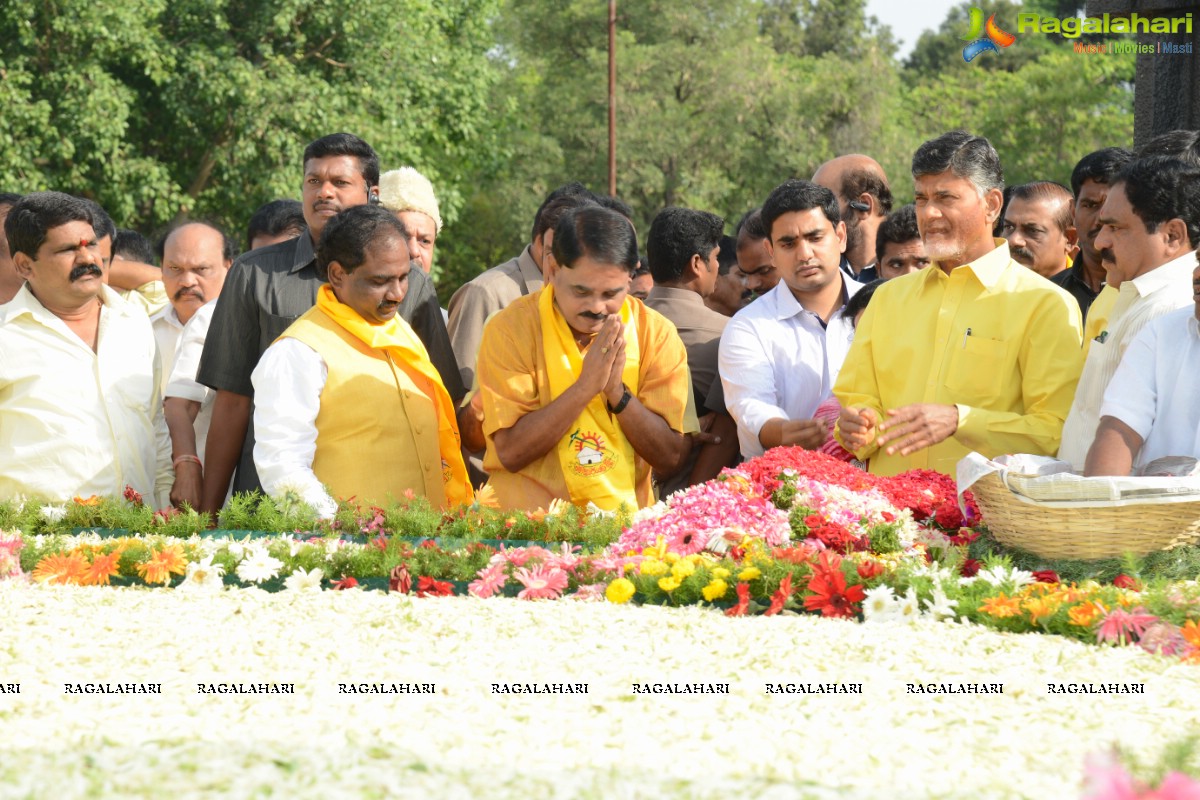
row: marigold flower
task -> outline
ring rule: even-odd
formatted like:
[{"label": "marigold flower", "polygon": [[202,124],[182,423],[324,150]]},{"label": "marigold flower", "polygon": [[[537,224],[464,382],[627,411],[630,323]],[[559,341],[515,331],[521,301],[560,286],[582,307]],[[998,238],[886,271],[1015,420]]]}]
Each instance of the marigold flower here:
[{"label": "marigold flower", "polygon": [[995,597],[989,598],[979,606],[979,611],[997,618],[1006,618],[1020,615],[1020,602],[1018,599],[1009,597],[1003,593]]},{"label": "marigold flower", "polygon": [[673,576],[667,576],[659,579],[657,583],[660,589],[668,593],[672,592],[681,585],[681,580]]},{"label": "marigold flower", "polygon": [[729,570],[723,567],[717,567],[711,570],[711,573],[715,579],[719,579],[723,580],[729,577],[732,574]]},{"label": "marigold flower", "polygon": [[672,565],[671,570],[671,575],[677,579],[682,580],[695,572],[695,566],[693,562],[689,560],[679,560]]},{"label": "marigold flower", "polygon": [[622,577],[616,579],[609,584],[605,591],[605,596],[608,601],[617,604],[622,604],[627,602],[633,597],[636,592],[636,588],[632,581]]},{"label": "marigold flower", "polygon": [[1029,613],[1031,623],[1036,624],[1043,618],[1052,616],[1057,612],[1060,603],[1048,597],[1027,598],[1022,605],[1022,608]]},{"label": "marigold flower", "polygon": [[94,494],[86,498],[81,498],[77,496],[73,497],[73,502],[79,505],[86,506],[99,506],[103,500],[98,496]]},{"label": "marigold flower", "polygon": [[702,589],[702,594],[705,600],[710,602],[723,597],[727,594],[728,584],[723,580],[717,577]]},{"label": "marigold flower", "polygon": [[639,566],[639,574],[648,575],[652,576],[665,574],[668,570],[666,563],[655,558],[647,558]]},{"label": "marigold flower", "polygon": [[739,572],[737,577],[739,581],[751,581],[760,577],[762,572],[756,567],[747,567]]}]

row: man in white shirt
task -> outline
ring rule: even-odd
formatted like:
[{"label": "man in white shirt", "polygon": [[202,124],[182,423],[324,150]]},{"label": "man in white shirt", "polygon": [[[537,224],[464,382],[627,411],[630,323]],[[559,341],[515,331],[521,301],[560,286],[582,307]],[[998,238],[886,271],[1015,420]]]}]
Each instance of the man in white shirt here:
[{"label": "man in white shirt", "polygon": [[1194,307],[1184,307],[1149,322],[1133,340],[1105,392],[1100,421],[1094,443],[1088,454],[1085,475],[1127,475],[1164,456],[1187,456],[1200,459],[1200,348],[1200,265],[1192,273]]},{"label": "man in white shirt", "polygon": [[1131,341],[1149,321],[1189,304],[1191,297],[1191,277],[1197,261],[1193,252],[1200,239],[1200,170],[1171,157],[1155,156],[1132,162],[1114,178],[1098,218],[1102,228],[1095,241],[1111,285],[1120,292],[1104,329],[1090,344],[1086,360],[1062,435],[1059,457],[1081,471],[1097,431],[1105,392]]},{"label": "man in white shirt", "polygon": [[198,508],[202,498],[204,456],[216,393],[196,380],[200,360],[217,300],[213,300],[195,311],[181,331],[174,362],[167,380],[164,395],[164,412],[172,443],[173,461],[177,462],[175,480],[170,495],[171,504],[179,508],[185,503],[194,509]]},{"label": "man in white shirt", "polygon": [[789,180],[775,189],[762,207],[762,220],[768,233],[767,248],[782,279],[776,287],[737,313],[723,331],[719,351],[719,370],[727,407],[736,424],[742,456],[750,459],[777,445],[797,445],[812,449],[824,444],[829,432],[825,423],[811,418],[819,405],[828,397],[854,335],[852,321],[839,313],[846,302],[861,286],[838,268],[847,242],[837,199],[830,190],[807,181]]},{"label": "man in white shirt", "polygon": [[0,307],[0,482],[0,499],[22,495],[62,501],[81,495],[120,496],[128,484],[150,501],[164,505],[171,482],[170,443],[163,420],[157,356],[148,318],[103,284],[102,262],[90,208],[84,201],[59,192],[29,194],[12,207],[4,224],[16,271],[26,282],[11,302]]},{"label": "man in white shirt", "polygon": [[236,254],[232,241],[216,226],[204,222],[189,222],[176,227],[165,236],[160,245],[160,257],[162,264],[162,279],[169,301],[165,308],[150,317],[161,360],[163,389],[169,379],[183,328],[197,310],[219,295],[229,268]]}]

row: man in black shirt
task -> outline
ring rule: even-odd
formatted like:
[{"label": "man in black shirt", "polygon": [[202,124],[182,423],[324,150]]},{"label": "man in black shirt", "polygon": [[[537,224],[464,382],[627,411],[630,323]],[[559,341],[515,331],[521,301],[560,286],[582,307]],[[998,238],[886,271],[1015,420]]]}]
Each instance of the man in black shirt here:
[{"label": "man in black shirt", "polygon": [[[304,153],[303,211],[308,230],[297,238],[246,253],[231,267],[205,343],[196,380],[217,391],[207,445],[201,509],[215,514],[223,504],[232,476],[234,492],[261,490],[253,460],[254,434],[251,426],[253,389],[250,377],[263,352],[288,326],[315,304],[317,290],[324,281],[316,272],[315,246],[326,223],[343,209],[375,200],[380,171],[378,158],[371,146],[354,135],[338,133],[310,142]],[[420,336],[456,406],[465,394],[433,286],[421,270],[411,273],[409,290],[398,312]]]}]

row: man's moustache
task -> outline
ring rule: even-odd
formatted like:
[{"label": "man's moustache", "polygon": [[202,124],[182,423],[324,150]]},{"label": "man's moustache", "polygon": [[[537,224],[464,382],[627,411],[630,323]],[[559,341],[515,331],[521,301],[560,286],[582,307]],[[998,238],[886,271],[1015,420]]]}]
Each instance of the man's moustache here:
[{"label": "man's moustache", "polygon": [[1028,262],[1032,263],[1034,260],[1034,255],[1026,249],[1017,247],[1010,248],[1010,253],[1014,259],[1022,262],[1023,263]]},{"label": "man's moustache", "polygon": [[69,274],[69,280],[73,282],[77,281],[88,275],[93,275],[97,277],[103,277],[103,273],[99,266],[92,264],[85,264],[74,267]]},{"label": "man's moustache", "polygon": [[179,300],[186,296],[190,295],[202,301],[205,299],[203,294],[201,291],[187,288],[182,288],[177,291],[174,297],[175,300]]}]

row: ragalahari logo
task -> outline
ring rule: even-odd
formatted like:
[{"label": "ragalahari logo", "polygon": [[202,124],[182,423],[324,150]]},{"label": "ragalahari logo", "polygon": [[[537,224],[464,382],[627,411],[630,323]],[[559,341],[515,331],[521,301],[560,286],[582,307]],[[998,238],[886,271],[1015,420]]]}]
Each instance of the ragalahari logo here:
[{"label": "ragalahari logo", "polygon": [[963,48],[963,57],[965,62],[969,62],[985,51],[999,52],[998,48],[1007,48],[1015,42],[1015,36],[999,28],[995,23],[995,13],[988,17],[985,25],[983,10],[973,6],[970,10],[970,33],[962,39],[970,42]]}]

